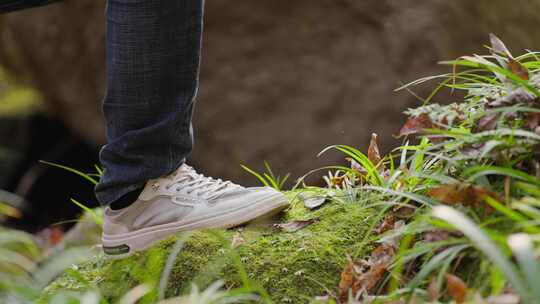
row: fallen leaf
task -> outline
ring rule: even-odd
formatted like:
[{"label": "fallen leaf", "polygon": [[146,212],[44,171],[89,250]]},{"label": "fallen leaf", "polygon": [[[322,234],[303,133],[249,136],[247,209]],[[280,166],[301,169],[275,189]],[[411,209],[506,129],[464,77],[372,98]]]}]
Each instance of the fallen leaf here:
[{"label": "fallen leaf", "polygon": [[241,232],[236,232],[233,236],[231,243],[231,248],[233,249],[237,248],[242,245],[245,244],[245,240],[242,237],[240,233]]},{"label": "fallen leaf", "polygon": [[385,244],[381,244],[373,251],[367,263],[369,267],[359,278],[353,285],[353,290],[359,291],[360,290],[366,290],[368,293],[373,291],[374,288],[378,283],[386,271],[395,254],[395,247]]},{"label": "fallen leaf", "polygon": [[466,203],[475,200],[474,195],[469,189],[469,187],[464,187],[458,184],[450,184],[436,187],[430,189],[427,194],[431,197],[436,199],[446,204],[451,205],[461,203]]},{"label": "fallen leaf", "polygon": [[421,133],[426,129],[433,128],[434,126],[433,122],[432,122],[427,113],[423,113],[418,116],[409,118],[403,126],[400,131],[399,136],[404,136]]},{"label": "fallen leaf", "polygon": [[288,223],[274,224],[273,227],[287,232],[294,232],[304,228],[309,225],[319,221],[321,219],[317,218],[310,218],[312,219],[304,220],[297,220]]},{"label": "fallen leaf", "polygon": [[364,174],[368,172],[357,162],[353,159],[349,157],[346,158],[346,160],[350,162],[350,165],[351,169],[355,170]]},{"label": "fallen leaf", "polygon": [[533,130],[539,126],[540,124],[540,113],[535,113],[537,112],[533,113],[530,113],[525,119],[524,123],[524,127],[528,129]]},{"label": "fallen leaf", "polygon": [[347,256],[348,263],[347,264],[342,272],[340,276],[340,281],[338,286],[339,290],[339,298],[341,302],[346,302],[348,299],[349,290],[352,288],[355,277],[354,270],[355,266],[350,256]]},{"label": "fallen leaf", "polygon": [[529,80],[529,71],[520,63],[511,57],[509,55],[508,60],[508,67],[513,74],[514,74],[523,80]]},{"label": "fallen leaf", "polygon": [[385,232],[394,228],[394,225],[396,221],[395,217],[391,215],[387,216],[386,216],[382,222],[374,229],[374,231],[376,234],[380,234]]},{"label": "fallen leaf", "polygon": [[376,133],[372,133],[367,155],[372,164],[376,166],[380,163],[382,159],[380,155],[378,140],[378,136]]},{"label": "fallen leaf", "polygon": [[352,170],[356,171],[357,174],[356,175],[355,184],[361,185],[365,182],[365,178],[367,174],[367,170],[364,168],[357,162],[354,159],[350,158],[345,158],[350,162],[350,166]]},{"label": "fallen leaf", "polygon": [[[528,91],[526,88],[520,87],[513,90],[507,94],[503,96],[497,98],[487,103],[487,106],[492,108],[511,105],[519,103],[523,103],[528,104],[532,103],[536,100],[536,96]],[[515,115],[515,113],[509,113],[509,115]]]},{"label": "fallen leaf", "polygon": [[303,202],[305,207],[309,209],[314,209],[319,207],[324,204],[327,200],[328,198],[326,195],[301,193],[299,196]]},{"label": "fallen leaf", "polygon": [[467,285],[458,277],[454,275],[447,273],[445,276],[448,289],[450,295],[454,301],[459,304],[464,303],[465,299],[467,295],[468,289]]},{"label": "fallen leaf", "polygon": [[512,56],[510,52],[502,41],[502,40],[492,33],[489,34],[490,39],[490,43],[493,50],[497,53],[508,56],[508,57],[512,57]]},{"label": "fallen leaf", "polygon": [[449,232],[441,230],[437,230],[435,231],[430,231],[423,233],[423,238],[424,242],[431,243],[442,241],[449,239],[452,236]]},{"label": "fallen leaf", "polygon": [[486,131],[495,129],[499,116],[498,114],[488,114],[479,119],[478,122],[476,130],[479,131]]},{"label": "fallen leaf", "polygon": [[416,212],[416,208],[411,207],[403,205],[397,205],[399,206],[395,206],[392,211],[392,214],[398,218],[403,219],[408,219],[412,217]]},{"label": "fallen leaf", "polygon": [[429,284],[427,288],[427,292],[429,300],[432,302],[437,302],[440,296],[437,284],[437,280],[436,277],[432,277]]},{"label": "fallen leaf", "polygon": [[491,211],[491,208],[487,205],[483,204],[484,198],[485,196],[489,196],[501,201],[502,201],[499,195],[483,187],[474,185],[475,186],[458,184],[448,184],[446,185],[438,186],[430,189],[427,194],[431,197],[436,199],[445,204],[450,205],[458,204],[471,205],[475,207],[484,207],[487,211]]},{"label": "fallen leaf", "polygon": [[395,247],[385,244],[381,244],[375,249],[367,260],[368,261],[353,261],[350,256],[346,256],[348,262],[341,274],[339,286],[339,298],[341,302],[347,302],[349,295],[349,289],[354,299],[362,293],[372,293],[377,285],[381,280],[383,276],[386,272],[395,254]]}]

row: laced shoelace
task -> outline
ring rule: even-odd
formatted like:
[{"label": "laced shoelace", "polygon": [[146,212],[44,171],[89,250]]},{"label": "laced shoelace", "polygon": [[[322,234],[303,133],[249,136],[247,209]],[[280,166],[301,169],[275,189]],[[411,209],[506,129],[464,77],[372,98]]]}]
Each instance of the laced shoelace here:
[{"label": "laced shoelace", "polygon": [[207,199],[213,199],[233,190],[243,189],[243,187],[233,183],[230,181],[223,181],[223,180],[205,176],[202,174],[196,172],[191,166],[183,165],[182,167],[170,176],[171,182],[165,186],[168,189],[173,189],[179,192],[191,195],[195,195]]}]

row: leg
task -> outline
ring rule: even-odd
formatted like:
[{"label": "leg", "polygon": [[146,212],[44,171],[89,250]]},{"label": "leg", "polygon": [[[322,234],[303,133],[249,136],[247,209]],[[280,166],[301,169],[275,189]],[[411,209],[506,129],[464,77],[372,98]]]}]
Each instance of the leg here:
[{"label": "leg", "polygon": [[245,188],[231,182],[204,176],[182,162],[192,149],[192,133],[191,120],[194,97],[196,93],[200,52],[203,0],[108,0],[107,72],[108,88],[104,104],[108,143],[103,147],[100,156],[105,169],[104,174],[95,191],[101,203],[110,206],[105,208],[102,240],[104,252],[110,257],[123,257],[146,248],[156,241],[182,231],[197,229],[232,227],[287,207],[289,203],[284,195],[270,188]]},{"label": "leg", "polygon": [[142,188],[148,180],[168,174],[180,166],[192,149],[192,132],[191,121],[194,98],[197,90],[202,26],[203,0],[184,0],[180,1],[160,0],[109,0],[107,8],[107,90],[103,108],[107,125],[107,143],[102,149],[100,157],[105,170],[101,180],[96,189],[96,194],[101,204],[106,205],[118,199],[127,193]]}]

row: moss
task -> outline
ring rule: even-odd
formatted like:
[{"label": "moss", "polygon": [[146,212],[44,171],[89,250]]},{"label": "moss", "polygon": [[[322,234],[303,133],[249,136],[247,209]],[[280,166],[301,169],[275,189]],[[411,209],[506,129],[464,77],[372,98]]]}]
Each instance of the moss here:
[{"label": "moss", "polygon": [[[255,223],[243,228],[225,231],[195,231],[184,245],[172,268],[166,295],[172,296],[189,292],[192,282],[203,288],[218,279],[224,280],[228,287],[238,287],[243,285],[238,265],[235,261],[240,263],[251,284],[260,284],[276,303],[304,303],[314,296],[325,294],[329,290],[335,290],[348,253],[362,252],[364,248],[358,248],[362,242],[375,212],[366,208],[359,202],[351,203],[332,201],[315,211],[309,211],[296,200],[280,221],[288,221],[318,217],[320,220],[296,232],[284,232],[271,227],[272,222],[263,222]],[[148,250],[123,260],[115,261],[107,261],[102,257],[97,257],[92,261],[80,266],[78,271],[100,290],[101,294],[111,301],[116,301],[130,289],[142,283],[157,285],[168,255],[178,237],[171,237]],[[66,273],[49,287],[45,294],[50,294],[59,289],[83,290],[89,287],[77,281],[70,273]],[[235,249],[231,249],[230,242],[236,232],[244,239],[244,243]],[[145,297],[144,302],[149,303],[155,301],[157,291]],[[291,199],[296,194],[290,193]]]}]

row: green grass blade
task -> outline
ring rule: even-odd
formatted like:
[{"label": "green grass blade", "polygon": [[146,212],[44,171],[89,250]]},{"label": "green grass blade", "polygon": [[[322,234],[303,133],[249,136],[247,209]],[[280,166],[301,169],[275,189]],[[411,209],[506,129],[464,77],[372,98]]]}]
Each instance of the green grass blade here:
[{"label": "green grass blade", "polygon": [[271,186],[268,182],[263,176],[251,169],[244,165],[241,165],[242,168],[246,171],[254,176],[265,186],[271,187]]},{"label": "green grass blade", "polygon": [[103,219],[99,216],[91,209],[85,205],[72,198],[70,198],[70,201],[82,209],[86,212],[89,213],[94,220],[98,225],[102,225],[103,223]]},{"label": "green grass blade", "polygon": [[62,165],[56,163],[40,160],[41,163],[49,165],[55,167],[60,168],[67,171],[75,174],[89,181],[95,185],[99,182],[87,174],[78,170]]},{"label": "green grass blade", "polygon": [[540,261],[538,261],[535,254],[532,239],[525,233],[511,235],[508,239],[508,244],[512,250],[517,261],[529,284],[531,290],[534,294],[536,301],[533,303],[540,303]]},{"label": "green grass blade", "polygon": [[517,188],[525,192],[538,198],[540,198],[540,186],[537,186],[526,183],[520,182],[515,182],[514,185]]},{"label": "green grass blade", "polygon": [[447,249],[439,253],[429,260],[429,262],[422,266],[422,267],[418,273],[409,283],[407,287],[413,290],[431,273],[441,265],[448,259],[453,260],[457,254],[469,246],[470,245],[457,245],[459,246],[454,246]]},{"label": "green grass blade", "polygon": [[95,168],[98,175],[101,176],[103,174],[103,170],[97,165],[94,165]]},{"label": "green grass blade", "polygon": [[498,267],[499,267],[509,281],[523,299],[530,299],[530,295],[526,284],[507,257],[503,254],[502,250],[495,245],[478,226],[473,223],[467,216],[456,210],[447,206],[436,206],[433,211],[433,215],[451,224],[457,229],[462,232],[465,236],[471,240],[472,245],[476,247]]},{"label": "green grass blade", "polygon": [[275,178],[267,173],[263,173],[263,175],[271,186],[273,188],[277,190],[279,190],[279,185]]},{"label": "green grass blade", "polygon": [[317,156],[319,156],[325,153],[331,149],[335,149],[349,156],[357,162],[367,171],[366,178],[372,184],[380,186],[384,184],[384,181],[381,175],[380,175],[376,166],[378,164],[373,164],[365,154],[354,148],[349,146],[343,145],[334,145],[326,148],[321,151]]},{"label": "green grass blade", "polygon": [[279,182],[279,188],[280,190],[284,188],[283,187],[286,182],[290,176],[290,173],[287,173]]},{"label": "green grass blade", "polygon": [[468,180],[473,182],[476,178],[487,175],[501,175],[508,176],[522,180],[535,185],[540,186],[540,180],[535,177],[525,173],[521,171],[510,168],[494,166],[474,166],[467,169],[462,173],[466,176],[469,176]]}]

